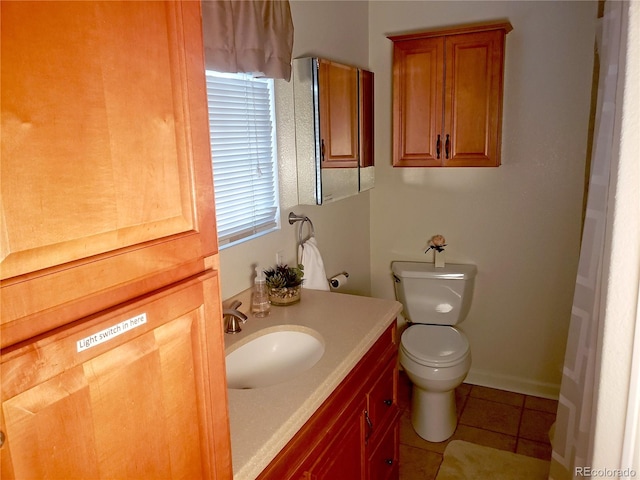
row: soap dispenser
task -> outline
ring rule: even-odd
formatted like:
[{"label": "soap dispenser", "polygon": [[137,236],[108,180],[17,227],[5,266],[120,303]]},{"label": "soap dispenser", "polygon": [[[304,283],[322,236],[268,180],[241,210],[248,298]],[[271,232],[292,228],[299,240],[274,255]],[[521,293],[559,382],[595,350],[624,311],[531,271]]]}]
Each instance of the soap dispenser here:
[{"label": "soap dispenser", "polygon": [[253,293],[252,294],[252,312],[254,316],[259,318],[268,316],[270,312],[270,305],[266,281],[264,274],[257,266]]}]

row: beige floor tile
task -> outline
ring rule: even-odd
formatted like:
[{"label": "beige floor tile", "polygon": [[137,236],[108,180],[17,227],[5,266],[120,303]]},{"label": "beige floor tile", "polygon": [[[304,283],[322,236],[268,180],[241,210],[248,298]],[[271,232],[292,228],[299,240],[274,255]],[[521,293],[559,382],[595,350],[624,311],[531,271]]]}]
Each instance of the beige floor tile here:
[{"label": "beige floor tile", "polygon": [[464,383],[462,384],[456,388],[456,397],[461,396],[468,396],[472,388],[472,386],[473,385]]},{"label": "beige floor tile", "polygon": [[472,397],[515,406],[522,407],[524,403],[525,395],[517,393],[481,386],[473,385],[470,394]]},{"label": "beige floor tile", "polygon": [[535,410],[542,411],[549,413],[556,414],[558,406],[558,401],[554,400],[531,396],[526,396],[525,401],[524,408]]},{"label": "beige floor tile", "polygon": [[453,436],[450,440],[462,440],[476,444],[490,447],[511,452],[515,452],[517,440],[515,436],[508,435],[465,425],[458,425],[458,426]]},{"label": "beige floor tile", "polygon": [[523,412],[520,424],[519,437],[543,443],[549,443],[549,429],[554,422],[556,417],[555,414],[533,410],[525,409]]},{"label": "beige floor tile", "polygon": [[517,436],[519,423],[521,414],[521,408],[512,405],[490,401],[470,395],[467,401],[459,423],[466,425],[484,429],[513,436]]},{"label": "beige floor tile", "polygon": [[516,449],[516,453],[545,460],[550,460],[551,458],[552,448],[550,444],[546,444],[529,440],[523,438],[519,438],[518,443]]},{"label": "beige floor tile", "polygon": [[457,417],[459,420],[461,416],[467,401],[470,389],[464,388],[464,385],[462,385],[455,390],[455,397],[456,405]]},{"label": "beige floor tile", "polygon": [[400,480],[435,480],[440,465],[442,461],[442,455],[421,449],[400,444],[400,457],[399,476]]}]

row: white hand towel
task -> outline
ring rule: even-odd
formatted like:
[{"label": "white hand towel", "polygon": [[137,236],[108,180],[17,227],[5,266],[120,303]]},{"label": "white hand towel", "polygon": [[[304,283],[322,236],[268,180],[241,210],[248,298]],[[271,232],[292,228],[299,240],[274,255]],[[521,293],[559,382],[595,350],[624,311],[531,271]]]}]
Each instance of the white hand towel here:
[{"label": "white hand towel", "polygon": [[324,290],[329,291],[329,283],[326,276],[324,265],[317,243],[314,237],[310,237],[303,245],[299,247],[299,257],[304,268],[303,282],[302,287],[308,289]]}]

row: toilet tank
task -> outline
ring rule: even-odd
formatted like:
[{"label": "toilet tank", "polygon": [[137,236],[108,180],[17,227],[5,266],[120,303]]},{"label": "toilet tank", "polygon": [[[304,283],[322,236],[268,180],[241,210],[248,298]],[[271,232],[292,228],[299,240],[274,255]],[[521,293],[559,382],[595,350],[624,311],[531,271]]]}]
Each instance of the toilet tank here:
[{"label": "toilet tank", "polygon": [[442,268],[435,268],[434,263],[396,261],[391,263],[397,301],[402,303],[404,308],[403,312],[408,321],[416,323],[443,325],[454,325],[464,321],[470,309],[477,270],[476,265],[466,264],[447,264]]}]

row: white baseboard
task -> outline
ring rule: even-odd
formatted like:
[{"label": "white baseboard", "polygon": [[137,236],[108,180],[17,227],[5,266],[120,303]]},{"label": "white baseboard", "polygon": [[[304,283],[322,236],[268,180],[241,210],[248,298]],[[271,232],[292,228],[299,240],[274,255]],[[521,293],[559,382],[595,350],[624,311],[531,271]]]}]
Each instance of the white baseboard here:
[{"label": "white baseboard", "polygon": [[529,395],[556,400],[559,398],[560,384],[555,384],[535,381],[519,377],[497,374],[489,372],[476,370],[472,368],[464,381],[465,383],[499,389]]}]

